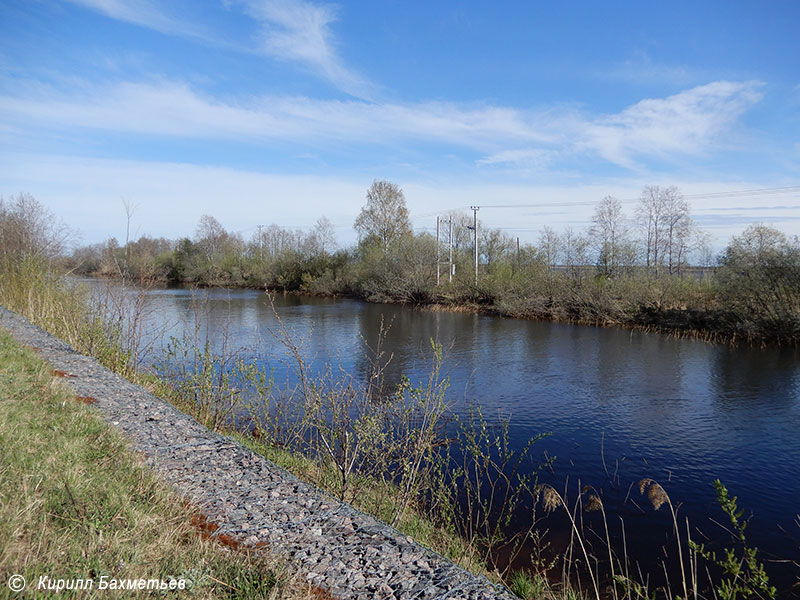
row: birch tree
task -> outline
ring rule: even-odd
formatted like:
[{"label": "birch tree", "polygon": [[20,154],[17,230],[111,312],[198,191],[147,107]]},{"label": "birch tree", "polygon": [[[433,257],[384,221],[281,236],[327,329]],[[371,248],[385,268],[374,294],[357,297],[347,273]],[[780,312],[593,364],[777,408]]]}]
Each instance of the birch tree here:
[{"label": "birch tree", "polygon": [[394,242],[411,233],[411,225],[404,195],[401,187],[387,181],[381,181],[375,180],[366,193],[367,202],[353,224],[362,242],[371,238],[379,241],[385,253],[388,253],[389,248]]}]

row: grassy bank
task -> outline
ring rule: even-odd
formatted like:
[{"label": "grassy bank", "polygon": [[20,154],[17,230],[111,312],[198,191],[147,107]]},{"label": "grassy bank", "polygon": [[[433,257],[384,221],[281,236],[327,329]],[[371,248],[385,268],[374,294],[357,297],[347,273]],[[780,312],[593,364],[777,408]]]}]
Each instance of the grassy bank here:
[{"label": "grassy bank", "polygon": [[[0,597],[35,597],[30,587],[38,585],[41,576],[51,577],[50,585],[57,585],[56,580],[94,579],[94,589],[64,592],[58,597],[105,597],[109,592],[98,590],[100,579],[153,579],[175,582],[176,590],[165,594],[173,597],[214,598],[301,598],[312,597],[290,579],[280,562],[267,556],[228,551],[212,541],[203,539],[191,524],[193,511],[185,506],[138,461],[119,434],[109,429],[96,414],[81,404],[49,370],[48,366],[31,351],[23,348],[0,330],[0,471],[0,571],[2,582]],[[25,595],[12,593],[6,584],[12,574],[21,574],[29,584]],[[125,591],[125,597],[151,597],[149,591]],[[182,579],[187,589],[177,589]]]}]

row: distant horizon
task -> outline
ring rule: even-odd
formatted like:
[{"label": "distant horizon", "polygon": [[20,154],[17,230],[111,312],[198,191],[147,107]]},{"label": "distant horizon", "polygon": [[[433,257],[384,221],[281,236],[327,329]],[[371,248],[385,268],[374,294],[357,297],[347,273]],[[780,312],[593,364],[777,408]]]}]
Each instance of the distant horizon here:
[{"label": "distant horizon", "polygon": [[[246,244],[257,235],[259,225],[265,228],[275,225],[286,230],[307,232],[312,230],[317,219],[328,215],[318,215],[309,225],[303,226],[286,225],[275,222],[259,223],[242,230],[227,229],[218,214],[204,212],[194,224],[188,224],[189,229],[177,235],[155,235],[143,230],[137,219],[138,206],[132,203],[130,243],[145,237],[156,239],[160,238],[175,242],[185,238],[194,239],[200,218],[204,215],[212,216],[223,225],[228,233],[240,236]],[[538,228],[526,229],[515,227],[490,227],[481,217],[479,221],[483,227],[500,230],[524,244],[536,245],[543,227],[549,227],[562,235],[567,227],[576,233],[587,233],[592,220],[579,223],[571,222],[561,229],[554,228],[550,222],[542,221]],[[84,239],[81,230],[71,226],[50,207],[43,205],[72,230],[67,253],[76,249],[105,243],[114,238],[119,244],[124,245],[127,218],[124,198],[119,205],[122,234],[114,233],[89,241]],[[559,203],[487,205],[479,206],[479,215],[484,215],[488,211],[510,214],[535,208],[547,210],[555,209],[556,214],[571,206],[594,209],[598,202]],[[800,193],[800,186],[784,188],[767,188],[704,194],[698,196],[704,199],[726,200],[759,197],[775,197],[780,195]],[[702,215],[691,214],[699,228],[711,234],[710,249],[716,254],[721,253],[734,236],[738,236],[752,225],[763,224],[777,229],[791,238],[799,236],[769,222],[752,220],[724,239],[715,236],[712,229],[703,227],[705,220]],[[431,212],[426,215],[410,215],[411,221],[420,223],[431,222],[426,225],[413,227],[415,234],[424,232],[436,235],[436,217],[445,218],[454,211],[467,215],[471,214],[471,205]],[[335,230],[337,249],[355,246],[358,240],[352,223],[332,223]],[[634,214],[639,197],[631,198],[617,198],[623,206],[628,222],[630,237],[637,241],[642,233],[636,223]],[[715,210],[720,212],[740,210],[747,211],[747,207],[721,207]],[[794,210],[799,207],[774,205],[769,207],[774,210]],[[8,201],[18,196],[14,194],[3,198]],[[683,195],[690,202],[698,197]],[[120,226],[111,227],[115,232]]]},{"label": "distant horizon", "polygon": [[589,225],[594,205],[609,195],[622,199],[630,217],[634,202],[645,185],[676,186],[690,202],[696,224],[711,233],[718,249],[752,223],[763,222],[791,236],[800,235],[800,74],[798,70],[800,5],[785,3],[757,7],[744,2],[674,3],[659,5],[576,3],[552,6],[513,2],[430,5],[422,2],[340,3],[305,0],[249,0],[159,3],[154,0],[54,0],[40,3],[12,0],[0,5],[0,194],[7,199],[28,192],[82,236],[81,246],[125,236],[124,200],[135,206],[132,233],[172,239],[191,237],[202,214],[211,214],[227,229],[248,237],[258,224],[307,229],[323,214],[333,222],[341,246],[356,242],[352,226],[373,180],[389,180],[404,189],[415,231],[433,231],[436,215],[478,204],[483,223],[534,244],[542,227],[581,229]]}]

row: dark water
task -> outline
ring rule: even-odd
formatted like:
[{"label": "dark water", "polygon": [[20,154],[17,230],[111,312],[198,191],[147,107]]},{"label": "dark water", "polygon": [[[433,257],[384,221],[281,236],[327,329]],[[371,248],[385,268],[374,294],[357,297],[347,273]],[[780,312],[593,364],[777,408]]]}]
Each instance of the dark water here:
[{"label": "dark water", "polygon": [[[724,532],[708,518],[725,519],[714,500],[713,479],[721,479],[751,518],[747,539],[761,550],[764,558],[800,560],[800,527],[795,520],[800,512],[800,352],[795,349],[733,348],[655,334],[411,309],[352,301],[278,296],[274,303],[285,324],[301,337],[311,333],[306,352],[321,362],[330,358],[354,373],[366,373],[363,339],[376,340],[382,321],[392,324],[383,347],[394,355],[387,374],[391,381],[406,373],[413,382],[425,379],[429,363],[425,356],[433,337],[446,347],[445,373],[451,378],[450,398],[457,413],[478,402],[487,417],[510,416],[512,443],[520,445],[539,432],[552,433],[535,447],[536,458],[557,456],[553,469],[544,477],[560,491],[568,481],[573,498],[579,481],[602,489],[612,530],[619,531],[618,515],[624,516],[630,555],[658,557],[657,547],[668,540],[672,524],[664,507],[656,514],[632,484],[647,476],[660,482],[677,505],[682,526],[685,517],[713,542],[726,541]],[[202,335],[208,330],[215,342],[278,351],[270,330],[278,325],[264,293],[239,290],[190,291],[177,289],[148,292],[149,323],[170,326],[172,335],[195,326],[198,296],[208,300],[199,319]],[[786,564],[768,563],[771,574],[785,591],[798,574]],[[559,544],[558,524],[553,523],[553,547]],[[281,362],[272,358],[269,366],[281,370]]]}]

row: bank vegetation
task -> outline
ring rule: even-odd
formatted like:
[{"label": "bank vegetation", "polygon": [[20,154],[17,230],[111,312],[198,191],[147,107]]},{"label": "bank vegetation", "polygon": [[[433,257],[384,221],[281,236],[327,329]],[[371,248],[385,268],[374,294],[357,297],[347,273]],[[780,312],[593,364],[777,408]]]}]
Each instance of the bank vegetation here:
[{"label": "bank vegetation", "polygon": [[569,228],[559,232],[544,224],[536,243],[523,243],[498,229],[487,228],[464,212],[453,211],[438,218],[439,235],[413,231],[401,188],[387,181],[377,181],[368,189],[366,202],[354,223],[360,242],[349,248],[337,248],[334,226],[323,216],[311,230],[290,230],[275,224],[256,230],[250,238],[226,230],[216,218],[206,215],[201,218],[193,237],[172,240],[144,237],[119,243],[113,237],[106,242],[76,249],[62,264],[73,273],[152,283],[242,287],[322,295],[342,295],[374,302],[404,303],[437,309],[468,310],[504,316],[552,320],[597,325],[630,327],[701,336],[708,340],[796,345],[800,340],[800,242],[767,225],[755,224],[731,240],[717,256],[711,249],[710,236],[694,224],[689,204],[675,187],[646,186],[631,214],[626,214],[620,201],[610,196],[598,201],[590,227],[580,232]]}]

